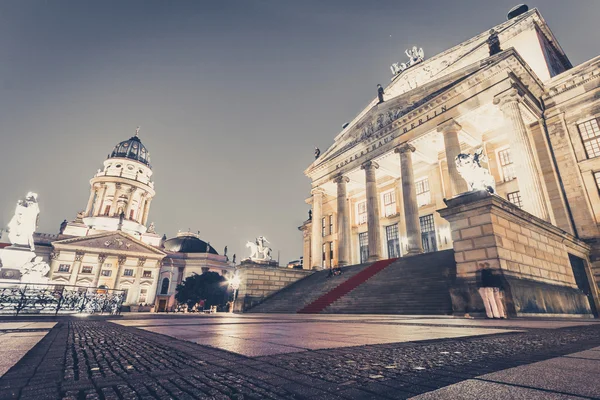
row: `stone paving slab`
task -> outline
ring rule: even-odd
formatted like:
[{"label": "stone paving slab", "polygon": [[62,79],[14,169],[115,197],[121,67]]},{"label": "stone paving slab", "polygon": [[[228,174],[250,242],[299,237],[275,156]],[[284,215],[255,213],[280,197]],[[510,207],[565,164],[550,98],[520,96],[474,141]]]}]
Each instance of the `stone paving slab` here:
[{"label": "stone paving slab", "polygon": [[10,368],[14,365],[46,335],[51,328],[55,326],[56,322],[0,322],[0,376],[4,375]]},{"label": "stone paving slab", "polygon": [[[213,347],[247,356],[262,356],[303,351],[391,343],[411,342],[513,332],[510,330],[454,327],[389,325],[377,323],[359,323],[351,325],[345,323],[317,321],[290,322],[285,318],[279,323],[274,321],[268,324],[260,323],[230,324],[227,317],[221,325],[214,324],[206,325],[204,319],[195,319],[180,325],[162,325],[166,321],[154,320],[136,320],[134,325],[127,323],[133,321],[114,321],[118,324],[130,326]],[[237,337],[241,335],[251,335],[251,337]]]}]

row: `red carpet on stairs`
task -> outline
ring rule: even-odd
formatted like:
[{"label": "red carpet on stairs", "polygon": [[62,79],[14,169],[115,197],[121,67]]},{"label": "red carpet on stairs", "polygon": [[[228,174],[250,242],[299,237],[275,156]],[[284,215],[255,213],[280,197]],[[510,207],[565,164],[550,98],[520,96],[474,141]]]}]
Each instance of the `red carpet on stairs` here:
[{"label": "red carpet on stairs", "polygon": [[[324,310],[328,306],[371,278],[373,276],[398,259],[395,258],[378,261],[342,283],[327,293],[320,297],[297,312],[298,313],[318,313]],[[332,280],[337,278],[328,278]]]}]

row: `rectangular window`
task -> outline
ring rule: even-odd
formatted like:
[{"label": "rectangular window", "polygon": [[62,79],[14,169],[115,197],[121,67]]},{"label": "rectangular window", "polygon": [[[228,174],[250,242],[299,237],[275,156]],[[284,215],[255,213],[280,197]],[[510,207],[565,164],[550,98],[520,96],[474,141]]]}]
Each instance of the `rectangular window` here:
[{"label": "rectangular window", "polygon": [[325,237],[326,235],[326,217],[323,217],[322,220],[322,236]]},{"label": "rectangular window", "polygon": [[509,148],[499,151],[498,152],[498,158],[501,169],[502,177],[504,182],[510,181],[516,178],[515,174],[514,165],[512,158],[511,152]]},{"label": "rectangular window", "polygon": [[84,274],[90,274],[92,273],[93,267],[91,266],[82,266],[81,273]]},{"label": "rectangular window", "polygon": [[517,192],[512,192],[507,194],[507,198],[510,202],[519,207],[522,208],[522,201],[521,196],[519,191],[515,191]]},{"label": "rectangular window", "polygon": [[384,193],[383,196],[383,202],[384,208],[383,206],[384,216],[386,217],[394,215],[397,213],[395,192],[393,191],[389,191],[391,192]]},{"label": "rectangular window", "polygon": [[58,272],[69,272],[70,268],[70,264],[60,264],[58,268]]},{"label": "rectangular window", "polygon": [[594,158],[600,156],[600,129],[597,117],[588,121],[578,124],[578,129],[582,139],[588,158]]},{"label": "rectangular window", "polygon": [[110,277],[112,273],[112,271],[110,270],[102,270],[101,272],[101,276]]},{"label": "rectangular window", "polygon": [[431,196],[428,178],[424,178],[419,180],[415,182],[417,197],[417,203],[419,207],[427,205],[431,203]]},{"label": "rectangular window", "polygon": [[322,246],[322,261],[321,266],[327,266],[326,259],[327,247],[327,243],[324,243]]},{"label": "rectangular window", "polygon": [[334,244],[335,243],[331,242],[329,244],[329,266],[331,267],[333,266],[334,254]]},{"label": "rectangular window", "polygon": [[110,207],[111,209],[110,205],[108,205],[105,207],[104,216],[109,216],[110,212]]},{"label": "rectangular window", "polygon": [[369,256],[368,241],[368,232],[362,232],[364,233],[359,233],[359,237],[360,257],[360,262],[364,264],[367,260]]},{"label": "rectangular window", "polygon": [[398,224],[393,224],[395,225],[385,226],[386,232],[387,243],[388,253],[388,258],[396,258],[400,257],[400,245],[398,231]]},{"label": "rectangular window", "polygon": [[330,215],[329,216],[329,234],[333,234],[334,233],[333,230],[333,214],[332,214]]},{"label": "rectangular window", "polygon": [[433,213],[425,216],[420,217],[420,223],[422,238],[422,243],[424,252],[432,252],[437,251],[436,235],[434,222],[434,218]]},{"label": "rectangular window", "polygon": [[151,278],[152,276],[152,271],[144,270],[143,272],[143,276],[141,277],[146,278]]},{"label": "rectangular window", "polygon": [[126,303],[127,301],[128,292],[128,288],[122,288],[121,290],[123,291],[122,295],[123,301],[123,303]]},{"label": "rectangular window", "polygon": [[132,269],[124,269],[123,276],[133,276],[134,272],[134,270]]},{"label": "rectangular window", "polygon": [[367,222],[367,208],[366,201],[364,201],[357,204],[357,222],[359,225],[363,224]]},{"label": "rectangular window", "polygon": [[147,289],[140,289],[139,299],[138,300],[140,304],[146,303],[147,295]]}]

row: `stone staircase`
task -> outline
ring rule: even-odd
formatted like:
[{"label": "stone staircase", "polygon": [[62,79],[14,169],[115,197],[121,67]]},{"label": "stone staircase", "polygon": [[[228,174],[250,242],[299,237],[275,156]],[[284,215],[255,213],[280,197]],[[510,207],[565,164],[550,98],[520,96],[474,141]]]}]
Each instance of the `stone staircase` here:
[{"label": "stone staircase", "polygon": [[449,281],[448,274],[455,274],[456,267],[453,250],[447,250],[398,259],[363,283],[325,308],[321,313],[376,314],[438,314],[452,314],[452,307],[448,285]]},{"label": "stone staircase", "polygon": [[369,266],[338,285],[330,291],[324,294],[298,311],[298,313],[318,313],[322,311],[327,307],[337,300],[341,298],[362,284],[394,262],[397,259],[390,259],[378,261]]},{"label": "stone staircase", "polygon": [[329,270],[318,271],[298,281],[266,298],[265,300],[247,311],[249,313],[295,313],[299,310],[339,285],[361,271],[370,266],[372,264],[361,264],[342,268],[343,275],[327,278]]}]

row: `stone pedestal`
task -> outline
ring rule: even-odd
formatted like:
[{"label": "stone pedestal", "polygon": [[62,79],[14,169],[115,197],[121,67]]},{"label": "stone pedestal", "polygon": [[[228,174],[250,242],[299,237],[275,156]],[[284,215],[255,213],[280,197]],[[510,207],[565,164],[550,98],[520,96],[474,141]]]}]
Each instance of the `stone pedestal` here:
[{"label": "stone pedestal", "polygon": [[16,245],[13,245],[0,250],[0,280],[6,280],[5,282],[39,283],[42,284],[48,283],[49,279],[46,275],[49,271],[48,265],[42,261],[42,257],[37,257],[35,252],[31,251],[29,247],[25,247]]},{"label": "stone pedestal", "polygon": [[271,266],[248,260],[244,260],[238,267],[236,272],[240,279],[240,284],[234,306],[234,312],[243,312],[261,302],[266,298],[300,279],[312,274],[314,271],[308,270],[285,268],[278,267],[277,265]]},{"label": "stone pedestal", "polygon": [[[560,315],[565,316],[591,316],[593,309],[599,306],[597,286],[593,283],[589,260],[590,247],[580,240],[538,217],[532,215],[500,197],[480,191],[463,194],[447,201],[447,208],[437,211],[450,223],[457,266],[456,280],[451,291],[455,312],[464,314],[467,304],[470,312],[483,310],[483,304],[477,292],[477,278],[482,268],[488,268],[501,276],[504,286],[507,311],[514,316]],[[578,266],[572,265],[573,256],[582,261],[583,280],[580,275],[576,278],[574,272]]]}]

